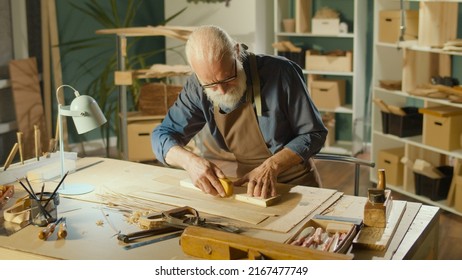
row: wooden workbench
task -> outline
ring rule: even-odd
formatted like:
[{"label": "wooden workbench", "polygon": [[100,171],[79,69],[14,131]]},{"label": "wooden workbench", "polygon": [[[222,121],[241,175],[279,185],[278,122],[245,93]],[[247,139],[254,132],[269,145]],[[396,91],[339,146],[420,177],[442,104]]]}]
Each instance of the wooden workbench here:
[{"label": "wooden workbench", "polygon": [[[177,238],[129,250],[123,248],[124,244],[118,241],[115,236],[118,231],[126,233],[140,230],[137,226],[130,224],[121,212],[102,204],[99,195],[108,191],[128,194],[141,186],[155,189],[166,185],[179,186],[179,181],[188,177],[186,171],[111,159],[95,158],[85,158],[77,161],[77,171],[66,178],[67,184],[80,182],[93,184],[96,188],[93,193],[76,197],[72,199],[61,197],[61,202],[58,208],[58,216],[66,216],[69,234],[65,240],[56,240],[56,233],[46,241],[39,240],[37,236],[39,228],[30,225],[10,236],[0,236],[0,259],[105,259],[134,260],[151,259],[190,259],[182,251]],[[425,259],[437,257],[439,208],[423,205],[419,203],[401,202],[406,204],[406,209],[387,251],[352,250],[355,259]],[[303,222],[318,214],[356,218],[362,218],[362,211],[366,198],[345,195],[331,190],[331,195],[310,212],[302,221],[286,232],[259,229],[258,226],[246,228],[245,234],[264,239],[284,242],[297,231]],[[54,181],[46,183],[46,190],[53,190],[59,178]],[[171,208],[179,205],[151,203],[159,208]],[[15,199],[24,195],[21,188],[16,187]],[[313,193],[319,192],[324,194],[330,191],[314,189]],[[308,203],[303,203],[306,194],[300,198],[300,205]],[[278,207],[262,211],[278,211]],[[16,200],[11,198],[9,204]],[[274,223],[278,222],[276,217]]]}]

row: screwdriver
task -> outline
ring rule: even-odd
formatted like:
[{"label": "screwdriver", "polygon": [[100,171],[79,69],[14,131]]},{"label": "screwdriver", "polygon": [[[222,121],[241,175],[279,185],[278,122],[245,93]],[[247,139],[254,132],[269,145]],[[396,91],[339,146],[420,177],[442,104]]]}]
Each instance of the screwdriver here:
[{"label": "screwdriver", "polygon": [[48,224],[46,228],[41,230],[40,231],[38,237],[43,240],[47,240],[47,239],[54,231],[56,227],[61,221],[64,218],[61,218],[56,221],[56,222]]},{"label": "screwdriver", "polygon": [[67,231],[66,218],[63,218],[60,225],[59,224],[59,229],[57,234],[59,239],[65,239],[67,236]]}]

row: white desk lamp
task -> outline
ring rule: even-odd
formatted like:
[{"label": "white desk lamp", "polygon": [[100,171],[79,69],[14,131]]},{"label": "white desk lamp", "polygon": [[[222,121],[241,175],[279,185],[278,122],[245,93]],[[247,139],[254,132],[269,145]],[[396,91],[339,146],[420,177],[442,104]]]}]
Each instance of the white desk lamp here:
[{"label": "white desk lamp", "polygon": [[[99,127],[108,121],[107,120],[95,100],[91,97],[87,95],[80,95],[79,92],[69,85],[60,85],[56,91],[56,96],[58,104],[59,132],[59,142],[61,166],[61,178],[64,178],[64,162],[63,125],[62,117],[67,116],[72,117],[77,130],[78,134],[83,134]],[[84,194],[93,191],[94,187],[88,184],[65,184],[63,180],[62,185],[58,191],[59,193],[67,195],[73,195]],[[75,99],[72,100],[70,107],[60,103],[59,94],[59,90],[63,87],[68,87],[74,90]]]}]

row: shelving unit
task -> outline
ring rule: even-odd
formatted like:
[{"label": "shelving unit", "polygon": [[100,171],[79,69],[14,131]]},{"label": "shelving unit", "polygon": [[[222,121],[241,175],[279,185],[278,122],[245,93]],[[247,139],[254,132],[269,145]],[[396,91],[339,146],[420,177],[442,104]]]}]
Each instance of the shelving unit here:
[{"label": "shelving unit", "polygon": [[[400,1],[374,0],[374,17],[373,90],[373,98],[378,98],[389,104],[400,107],[409,106],[423,108],[445,105],[462,108],[462,104],[453,103],[446,99],[440,99],[411,95],[410,92],[421,85],[430,84],[431,77],[435,75],[446,76],[453,76],[462,56],[462,52],[446,52],[436,45],[443,45],[446,41],[456,39],[458,7],[462,1],[404,1],[404,9],[419,10],[419,37],[413,40],[391,43],[384,43],[379,41],[379,13],[383,10],[400,10],[401,6]],[[383,133],[381,110],[376,106],[372,107],[372,124],[371,149],[372,161],[376,162],[379,152],[384,149],[404,147],[404,157],[410,160],[423,159],[435,166],[450,165],[455,162],[462,163],[462,149],[452,150],[446,150],[424,144],[422,135],[403,138]],[[390,189],[428,204],[434,205],[458,215],[462,214],[445,200],[432,200],[425,196],[416,194],[415,187],[414,174],[411,167],[403,165],[403,184],[399,186],[387,184]],[[381,80],[402,80],[401,90],[388,90],[379,86]],[[377,167],[371,174],[370,180],[377,183]],[[439,30],[428,31],[429,26],[441,28]]]},{"label": "shelving unit", "polygon": [[[146,27],[133,27],[113,29],[96,30],[96,34],[106,35],[109,34],[116,36],[117,64],[117,68],[115,71],[115,83],[118,88],[119,98],[118,97],[119,107],[120,130],[118,135],[120,144],[119,149],[123,160],[129,160],[128,147],[128,129],[127,125],[129,112],[127,112],[127,87],[132,84],[134,79],[138,79],[147,78],[146,73],[148,69],[126,70],[127,50],[127,40],[131,37],[154,36],[164,36],[174,38],[182,41],[186,41],[193,28],[189,27],[173,26],[175,27],[163,26],[159,26],[153,27],[150,26]],[[160,119],[158,115],[152,118],[156,120]]]},{"label": "shelving unit", "polygon": [[[335,144],[326,147],[320,152],[351,155],[355,155],[363,149],[364,137],[364,119],[366,91],[366,37],[368,1],[358,0],[274,0],[275,13],[274,18],[275,42],[290,41],[296,46],[306,49],[320,49],[324,51],[332,51],[337,50],[352,51],[352,71],[347,72],[335,71],[321,71],[304,69],[303,72],[307,75],[308,87],[310,87],[310,81],[315,78],[338,79],[346,79],[346,104],[334,109],[318,108],[322,113],[335,112],[336,134]],[[348,26],[348,32],[333,35],[313,34],[310,26],[312,18],[316,11],[323,7],[328,7],[340,12],[341,22],[346,22]],[[284,32],[282,21],[288,18],[295,18],[296,26],[304,22],[308,26],[300,32],[301,28],[296,28],[295,32]],[[276,48],[274,54],[278,54]]]}]

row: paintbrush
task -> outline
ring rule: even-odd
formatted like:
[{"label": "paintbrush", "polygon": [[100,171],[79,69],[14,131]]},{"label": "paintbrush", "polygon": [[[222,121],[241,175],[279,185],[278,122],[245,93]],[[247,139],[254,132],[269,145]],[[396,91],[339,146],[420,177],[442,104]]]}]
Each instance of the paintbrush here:
[{"label": "paintbrush", "polygon": [[67,176],[69,172],[68,170],[64,175],[61,180],[57,186],[54,190],[50,197],[47,201],[45,205],[45,207],[47,206],[49,202],[53,199],[56,194],[56,193],[63,182],[64,180]]},{"label": "paintbrush", "polygon": [[48,218],[52,218],[51,214],[47,211],[45,210],[46,204],[45,207],[41,205],[41,201],[39,201],[37,197],[33,192],[29,191],[29,190],[18,178],[17,180],[20,184],[26,191],[30,196],[33,199],[37,202],[37,205],[44,216],[48,216]]}]

